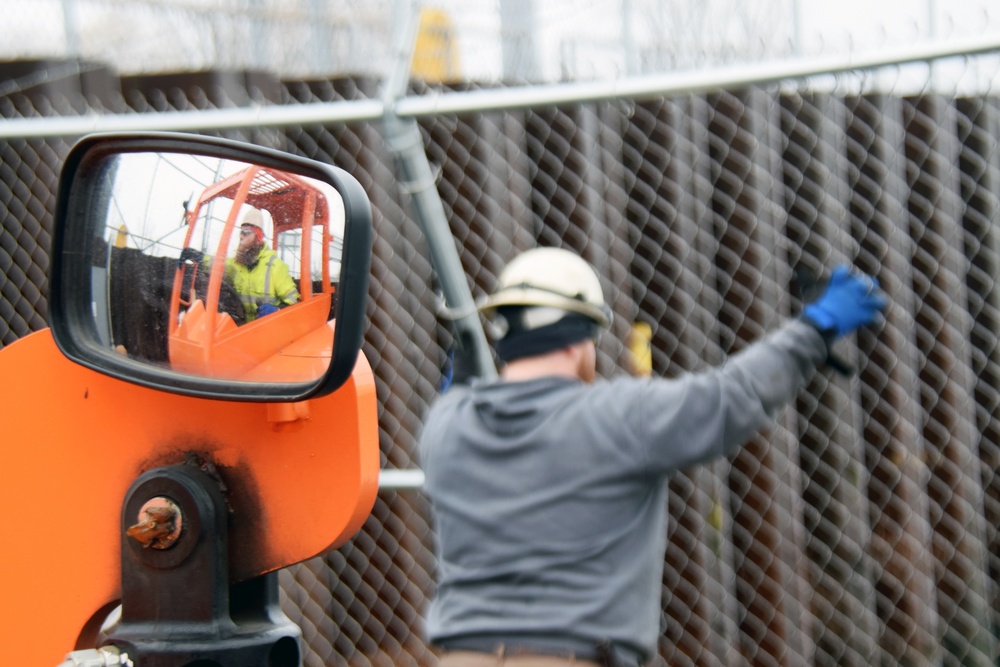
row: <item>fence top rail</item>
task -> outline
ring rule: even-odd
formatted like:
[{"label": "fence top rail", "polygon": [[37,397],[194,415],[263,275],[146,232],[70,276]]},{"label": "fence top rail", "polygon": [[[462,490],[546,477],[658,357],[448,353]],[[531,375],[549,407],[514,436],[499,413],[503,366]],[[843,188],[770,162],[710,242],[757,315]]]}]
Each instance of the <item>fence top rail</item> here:
[{"label": "fence top rail", "polygon": [[876,69],[891,66],[1000,52],[1000,36],[989,36],[854,55],[817,58],[634,77],[603,81],[533,85],[451,92],[437,91],[421,95],[401,97],[389,106],[377,99],[283,105],[255,105],[239,108],[189,111],[112,114],[92,114],[36,118],[0,119],[0,139],[75,137],[97,132],[215,130],[374,121],[391,112],[397,116],[413,118],[626,99],[637,100],[807,79],[813,77]]},{"label": "fence top rail", "polygon": [[853,55],[776,62],[680,72],[670,74],[637,76],[614,80],[487,89],[464,92],[442,92],[402,98],[395,105],[395,114],[404,117],[420,117],[566,104],[627,99],[639,100],[801,80],[813,77],[876,69],[891,66],[1000,52],[1000,35],[987,38],[951,41],[946,44],[879,51],[868,55]]}]

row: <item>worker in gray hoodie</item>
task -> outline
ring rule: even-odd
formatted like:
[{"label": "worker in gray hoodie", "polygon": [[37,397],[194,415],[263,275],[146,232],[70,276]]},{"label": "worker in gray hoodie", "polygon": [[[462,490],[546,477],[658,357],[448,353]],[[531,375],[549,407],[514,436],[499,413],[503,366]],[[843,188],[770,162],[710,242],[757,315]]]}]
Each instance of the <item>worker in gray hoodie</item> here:
[{"label": "worker in gray hoodie", "polygon": [[499,379],[454,386],[435,402],[426,416],[419,447],[438,541],[438,583],[427,617],[428,638],[441,652],[441,667],[594,665],[636,667],[656,656],[666,535],[667,479],[674,471],[730,454],[773,420],[827,360],[833,340],[878,320],[887,300],[873,279],[838,266],[819,298],[806,306],[802,317],[788,322],[715,369],[671,379],[622,377],[606,381],[596,379],[596,340],[612,319],[595,271],[577,255],[562,249],[536,248],[516,257],[500,275],[497,289],[481,306],[503,330],[495,348],[503,366]]}]

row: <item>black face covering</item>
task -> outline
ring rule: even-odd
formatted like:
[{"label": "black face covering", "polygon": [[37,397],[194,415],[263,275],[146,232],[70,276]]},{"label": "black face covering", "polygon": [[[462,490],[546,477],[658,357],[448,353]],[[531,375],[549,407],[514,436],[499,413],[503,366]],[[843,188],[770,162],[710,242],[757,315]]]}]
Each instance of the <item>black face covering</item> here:
[{"label": "black face covering", "polygon": [[524,307],[517,306],[499,307],[498,314],[505,319],[509,326],[508,332],[495,344],[498,358],[505,363],[519,358],[535,356],[563,348],[588,339],[597,339],[600,333],[600,326],[590,318],[580,314],[569,312],[554,323],[531,329],[524,328],[522,317]]}]

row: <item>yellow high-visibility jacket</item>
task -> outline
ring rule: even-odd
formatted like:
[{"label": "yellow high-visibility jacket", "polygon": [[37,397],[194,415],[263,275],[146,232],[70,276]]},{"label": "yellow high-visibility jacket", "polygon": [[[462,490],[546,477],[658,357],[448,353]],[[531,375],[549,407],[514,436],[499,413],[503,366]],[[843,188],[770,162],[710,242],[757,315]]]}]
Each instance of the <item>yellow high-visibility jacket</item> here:
[{"label": "yellow high-visibility jacket", "polygon": [[247,322],[255,320],[259,306],[266,304],[281,307],[293,304],[301,299],[295,282],[290,275],[288,266],[269,248],[262,248],[254,264],[248,267],[231,258],[226,260],[226,276],[230,279],[244,306]]}]

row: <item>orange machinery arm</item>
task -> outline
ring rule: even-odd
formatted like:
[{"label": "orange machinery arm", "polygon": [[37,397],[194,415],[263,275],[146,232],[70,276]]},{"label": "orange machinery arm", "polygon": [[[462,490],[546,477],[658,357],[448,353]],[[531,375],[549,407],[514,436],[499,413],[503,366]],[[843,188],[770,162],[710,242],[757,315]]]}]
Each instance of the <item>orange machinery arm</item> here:
[{"label": "orange machinery arm", "polygon": [[373,377],[366,359],[360,354],[351,379],[334,394],[300,403],[271,405],[192,398],[151,390],[102,375],[66,360],[45,329],[0,350],[0,404],[3,416],[3,464],[0,468],[0,530],[4,545],[0,565],[0,586],[6,603],[0,628],[5,645],[28,647],[29,665],[57,665],[70,650],[91,647],[93,626],[116,601],[120,588],[119,522],[122,503],[130,484],[145,470],[185,461],[192,454],[215,465],[227,487],[232,510],[230,574],[234,581],[247,579],[318,555],[341,545],[359,530],[372,508],[377,491],[379,464],[376,398]]}]

